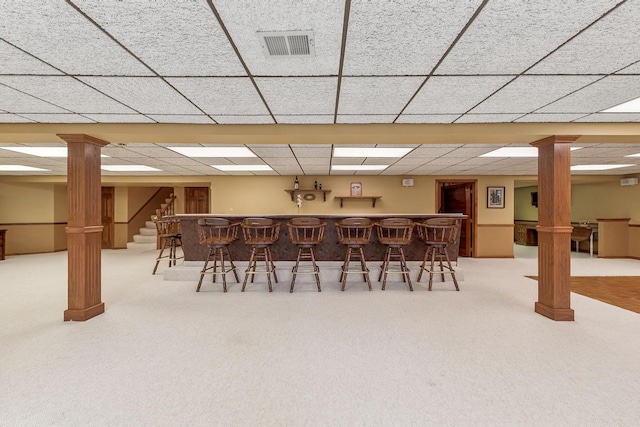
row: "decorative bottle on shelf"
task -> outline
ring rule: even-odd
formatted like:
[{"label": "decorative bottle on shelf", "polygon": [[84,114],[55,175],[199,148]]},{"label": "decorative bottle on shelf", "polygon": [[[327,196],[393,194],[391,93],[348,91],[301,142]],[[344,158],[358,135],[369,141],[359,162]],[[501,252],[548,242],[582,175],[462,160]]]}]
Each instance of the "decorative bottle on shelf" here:
[{"label": "decorative bottle on shelf", "polygon": [[299,188],[299,183],[298,176],[296,176],[294,182],[294,190],[298,190]]},{"label": "decorative bottle on shelf", "polygon": [[320,182],[319,187],[319,189],[322,190],[322,185]]},{"label": "decorative bottle on shelf", "polygon": [[318,183],[316,179],[314,182],[314,190],[317,190],[318,188]]}]

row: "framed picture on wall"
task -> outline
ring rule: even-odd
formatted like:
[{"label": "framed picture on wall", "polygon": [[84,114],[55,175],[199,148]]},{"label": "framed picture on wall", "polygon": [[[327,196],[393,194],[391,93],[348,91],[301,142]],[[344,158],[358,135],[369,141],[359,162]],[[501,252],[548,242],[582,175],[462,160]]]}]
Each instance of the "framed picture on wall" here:
[{"label": "framed picture on wall", "polygon": [[505,187],[487,187],[487,208],[505,208]]},{"label": "framed picture on wall", "polygon": [[362,195],[362,184],[359,182],[352,182],[350,186],[350,196],[353,197],[361,197]]}]

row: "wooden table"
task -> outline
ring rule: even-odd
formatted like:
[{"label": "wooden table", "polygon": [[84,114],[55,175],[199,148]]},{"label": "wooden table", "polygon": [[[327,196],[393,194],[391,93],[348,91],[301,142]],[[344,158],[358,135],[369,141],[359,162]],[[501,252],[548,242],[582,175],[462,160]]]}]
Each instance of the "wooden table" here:
[{"label": "wooden table", "polygon": [[[375,221],[385,218],[398,217],[409,218],[419,223],[429,218],[466,218],[460,214],[413,214],[337,215],[250,215],[238,216],[206,214],[180,214],[174,216],[180,219],[183,250],[185,257],[185,261],[204,261],[208,253],[207,247],[199,244],[197,229],[197,220],[201,218],[224,218],[234,222],[241,222],[244,217],[266,217],[282,223],[280,239],[271,248],[272,253],[275,261],[282,260],[295,261],[297,256],[297,247],[290,242],[286,224],[291,218],[310,216],[319,218],[327,222],[323,242],[317,245],[314,250],[315,256],[318,261],[343,261],[345,254],[345,246],[337,243],[337,239],[334,222],[346,217],[353,217],[364,216]],[[420,261],[424,258],[425,247],[424,243],[418,240],[415,229],[412,241],[404,250],[406,259],[412,261]],[[374,229],[371,245],[367,245],[364,250],[366,259],[373,261],[383,261],[386,247],[378,242],[376,233]],[[238,240],[229,246],[230,252],[233,260],[248,260],[251,253],[251,246],[245,245],[241,232]],[[449,255],[452,261],[458,260],[459,239],[457,244],[450,247]]]}]

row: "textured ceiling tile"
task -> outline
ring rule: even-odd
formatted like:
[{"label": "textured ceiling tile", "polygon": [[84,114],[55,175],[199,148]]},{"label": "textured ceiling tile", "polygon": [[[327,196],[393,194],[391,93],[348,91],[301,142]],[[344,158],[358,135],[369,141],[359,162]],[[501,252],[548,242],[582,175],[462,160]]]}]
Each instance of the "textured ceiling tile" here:
[{"label": "textured ceiling tile", "polygon": [[268,115],[268,111],[255,88],[249,78],[168,78],[167,81],[194,103],[208,114],[215,115]]},{"label": "textured ceiling tile", "polygon": [[595,114],[591,114],[581,118],[574,121],[578,122],[636,122],[640,121],[640,114],[636,113],[597,113]]},{"label": "textured ceiling tile", "polygon": [[437,74],[519,74],[563,43],[580,30],[598,18],[612,6],[612,0],[592,0],[586,8],[583,0],[572,0],[548,2],[501,0],[493,0],[488,2],[477,18],[468,29],[437,70]]},{"label": "textured ceiling tile", "polygon": [[472,113],[529,113],[548,104],[597,80],[600,76],[521,76],[513,81],[469,112]]},{"label": "textured ceiling tile", "polygon": [[513,78],[509,76],[458,76],[448,77],[436,76],[429,79],[404,111],[405,114],[443,114],[464,113],[479,103]]},{"label": "textured ceiling tile", "polygon": [[18,91],[9,87],[0,84],[0,108],[5,111],[13,113],[63,113],[68,111],[46,102]]},{"label": "textured ceiling tile", "polygon": [[94,121],[86,117],[76,114],[38,114],[31,113],[27,114],[22,114],[22,116],[34,121],[41,123],[94,123]]},{"label": "textured ceiling tile", "polygon": [[344,77],[342,81],[338,112],[340,114],[399,114],[424,80],[422,77]]},{"label": "textured ceiling tile", "polygon": [[33,123],[34,121],[25,117],[12,114],[0,114],[0,123]]},{"label": "textured ceiling tile", "polygon": [[454,150],[454,149],[458,147],[454,145],[450,146],[440,146],[422,145],[411,152],[410,156],[413,158],[434,158],[442,156],[447,154]]},{"label": "textured ceiling tile", "polygon": [[234,116],[218,115],[212,115],[212,117],[217,123],[222,124],[273,124],[275,123],[272,117],[268,115],[238,115]]},{"label": "textured ceiling tile", "polygon": [[640,44],[634,41],[640,40],[640,28],[638,24],[640,15],[640,2],[628,1],[606,16],[551,55],[531,70],[532,73],[564,73],[568,74],[595,73],[607,74],[612,73],[637,61],[640,56]]},{"label": "textured ceiling tile", "polygon": [[538,113],[534,113],[532,114],[528,114],[515,120],[515,122],[528,122],[551,123],[570,122],[584,117],[584,114],[560,114]]},{"label": "textured ceiling tile", "polygon": [[443,0],[425,2],[405,1],[374,1],[356,0],[351,2],[349,25],[343,73],[347,75],[428,75],[481,2],[477,0],[460,2],[443,1]]},{"label": "textured ceiling tile", "polygon": [[460,157],[465,158],[472,157],[476,157],[486,153],[494,150],[497,147],[476,147],[472,145],[468,145],[463,147],[457,148],[446,155],[446,157]]},{"label": "textured ceiling tile", "polygon": [[0,74],[62,74],[61,72],[41,61],[29,55],[1,40],[0,41],[0,57],[3,61],[0,61]]},{"label": "textured ceiling tile", "polygon": [[[582,89],[539,110],[538,112],[551,113],[594,113],[615,106],[632,99],[638,96],[638,87],[640,87],[640,76],[621,76],[616,75],[607,77],[592,84]],[[590,121],[581,118],[579,121]]]},{"label": "textured ceiling tile", "polygon": [[[216,0],[215,5],[248,68],[253,75],[279,75],[283,76],[306,75],[337,75],[339,69],[344,11],[344,2],[331,0],[298,0],[294,2],[287,0],[273,0],[266,2],[259,0]],[[291,30],[312,30],[314,34],[315,57],[265,58],[256,32],[287,31]]]},{"label": "textured ceiling tile", "polygon": [[295,156],[299,158],[327,158],[331,155],[332,149],[331,145],[309,145],[293,144],[290,146],[293,151]]},{"label": "textured ceiling tile", "polygon": [[1,83],[58,106],[77,113],[134,113],[136,112],[120,103],[109,98],[86,85],[70,77],[28,76],[0,76]]},{"label": "textured ceiling tile", "polygon": [[520,117],[520,114],[465,114],[455,122],[458,123],[507,123],[512,121]]},{"label": "textured ceiling tile", "polygon": [[346,124],[352,123],[353,124],[384,123],[393,123],[394,119],[396,118],[396,114],[386,115],[375,115],[372,114],[368,115],[338,115],[336,121],[337,123]]},{"label": "textured ceiling tile", "polygon": [[101,92],[142,113],[171,114],[197,114],[202,112],[162,80],[158,78],[90,77],[82,77],[79,79]]},{"label": "textured ceiling tile", "polygon": [[336,98],[337,78],[330,77],[328,78],[256,78],[255,80],[273,114],[290,114],[297,115],[303,112],[307,114],[334,114]]},{"label": "textured ceiling tile", "polygon": [[260,157],[266,157],[273,158],[277,157],[284,158],[289,157],[293,155],[292,150],[286,145],[277,146],[269,145],[248,145],[248,148],[253,152]]},{"label": "textured ceiling tile", "polygon": [[426,123],[424,124],[433,123],[435,124],[440,123],[451,123],[459,117],[459,114],[441,114],[437,115],[409,114],[402,114],[396,121],[396,123]]},{"label": "textured ceiling tile", "polygon": [[155,121],[150,118],[140,114],[129,114],[125,115],[121,114],[84,114],[84,116],[89,118],[99,123],[155,123]]},{"label": "textured ceiling tile", "polygon": [[176,115],[148,114],[150,118],[160,123],[178,123],[201,124],[215,124],[214,120],[210,116],[199,114],[201,115]]},{"label": "textured ceiling tile", "polygon": [[278,123],[283,124],[333,124],[334,115],[276,115],[275,117]]},{"label": "textured ceiling tile", "polygon": [[[43,61],[71,74],[127,75],[150,75],[151,72],[72,7],[64,1],[49,1],[25,0],[12,2],[3,2],[1,6],[0,37],[35,56]],[[119,2],[112,1],[114,6]]]},{"label": "textured ceiling tile", "polygon": [[185,76],[206,75],[242,75],[246,74],[235,52],[206,2],[159,0],[141,2],[74,0],[81,9],[143,61],[161,75]]}]

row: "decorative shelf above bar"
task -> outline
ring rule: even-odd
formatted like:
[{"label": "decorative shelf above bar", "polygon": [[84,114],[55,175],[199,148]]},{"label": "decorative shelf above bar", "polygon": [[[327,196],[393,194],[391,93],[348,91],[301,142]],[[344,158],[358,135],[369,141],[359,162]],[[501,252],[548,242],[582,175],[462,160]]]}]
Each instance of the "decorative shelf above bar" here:
[{"label": "decorative shelf above bar", "polygon": [[298,194],[311,194],[322,193],[323,195],[323,201],[326,201],[326,194],[331,192],[331,190],[322,190],[308,189],[310,190],[300,189],[296,190],[292,189],[285,189],[286,192],[290,193],[291,199],[291,201],[295,201],[295,195]]},{"label": "decorative shelf above bar", "polygon": [[381,196],[335,196],[335,198],[340,200],[340,206],[342,209],[344,200],[357,200],[368,199],[372,201],[372,207],[375,208],[376,202],[379,199],[383,197]]}]

